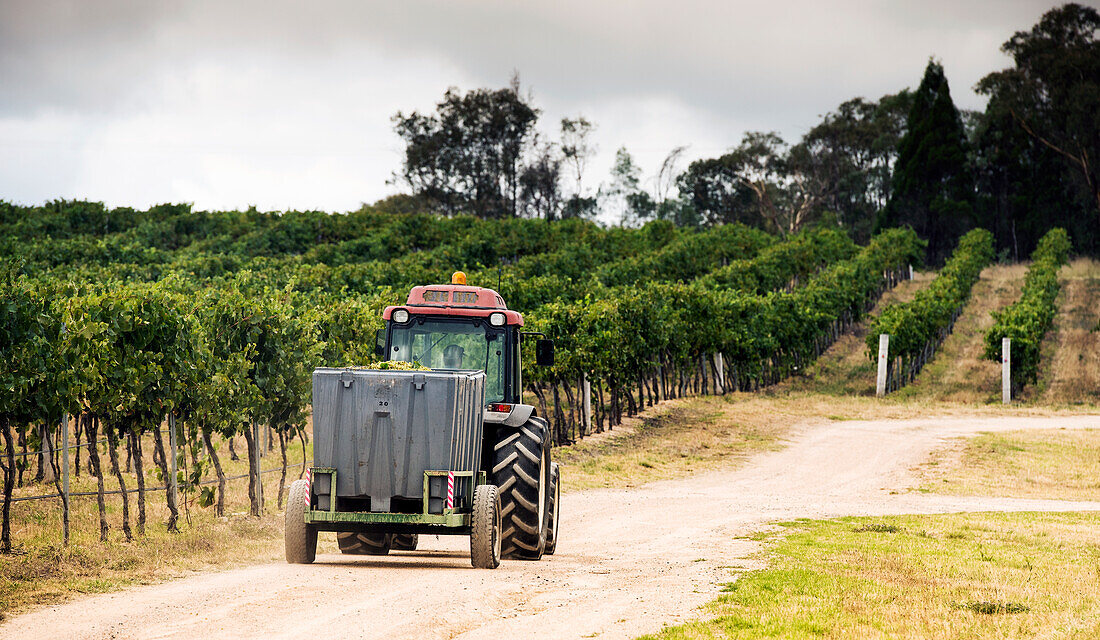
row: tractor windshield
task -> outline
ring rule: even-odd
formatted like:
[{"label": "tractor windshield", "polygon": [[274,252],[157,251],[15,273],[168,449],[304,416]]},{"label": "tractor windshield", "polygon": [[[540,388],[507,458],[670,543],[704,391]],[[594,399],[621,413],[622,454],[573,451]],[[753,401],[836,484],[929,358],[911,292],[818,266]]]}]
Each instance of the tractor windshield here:
[{"label": "tractor windshield", "polygon": [[486,403],[503,401],[504,392],[504,332],[489,326],[485,320],[431,320],[415,318],[406,325],[392,325],[391,344],[388,360],[416,362],[435,370],[481,370],[486,372]]}]

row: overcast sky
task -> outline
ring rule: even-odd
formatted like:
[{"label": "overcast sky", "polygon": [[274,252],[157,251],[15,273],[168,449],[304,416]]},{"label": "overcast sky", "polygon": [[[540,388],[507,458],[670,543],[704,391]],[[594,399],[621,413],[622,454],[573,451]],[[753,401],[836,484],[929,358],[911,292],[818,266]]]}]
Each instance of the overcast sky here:
[{"label": "overcast sky", "polygon": [[785,3],[645,0],[626,2],[559,0],[543,2],[503,1],[295,2],[40,0],[0,0],[0,199],[31,205],[55,198],[83,198],[142,208],[160,202],[190,202],[200,209],[244,208],[349,210],[400,190],[388,181],[400,165],[402,147],[389,119],[396,111],[431,110],[447,88],[504,87],[515,70],[543,113],[538,126],[543,135],[554,136],[561,117],[582,115],[595,122],[598,151],[584,180],[593,187],[606,180],[614,151],[624,145],[650,176],[673,146],[688,145],[687,159],[722,154],[748,130],[775,130],[794,141],[843,101],[859,95],[871,99],[917,85],[930,55],[943,62],[957,106],[976,110],[984,104],[971,88],[986,73],[1011,65],[998,48],[1014,31],[1030,29],[1053,4],[1022,0],[983,1],[789,0]]}]

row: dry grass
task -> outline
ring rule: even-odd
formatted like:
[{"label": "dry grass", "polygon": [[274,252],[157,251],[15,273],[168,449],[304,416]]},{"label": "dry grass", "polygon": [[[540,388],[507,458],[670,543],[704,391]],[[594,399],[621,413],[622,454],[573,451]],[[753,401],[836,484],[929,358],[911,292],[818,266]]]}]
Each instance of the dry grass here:
[{"label": "dry grass", "polygon": [[1062,430],[1053,431],[1023,431],[982,435],[968,439],[935,453],[931,461],[921,469],[921,490],[956,495],[992,495],[1009,497],[1100,501],[1100,430]]},{"label": "dry grass", "polygon": [[[111,527],[108,542],[101,544],[95,496],[72,498],[70,546],[61,546],[61,508],[59,499],[17,502],[12,505],[12,538],[17,550],[13,555],[0,556],[0,618],[36,605],[55,603],[76,594],[112,591],[131,585],[162,581],[192,572],[280,559],[283,552],[281,511],[275,504],[279,474],[264,475],[267,512],[263,518],[248,517],[247,480],[232,480],[228,484],[226,517],[216,518],[212,508],[204,508],[193,502],[181,514],[178,533],[168,533],[164,525],[168,517],[164,491],[148,493],[147,532],[126,543],[121,531],[122,496],[107,496],[107,516]],[[227,447],[220,451],[228,476],[247,472],[246,461],[230,462]],[[17,490],[16,496],[53,494],[53,485],[31,485]],[[72,480],[72,491],[95,491],[95,481],[86,474]],[[279,466],[278,451],[262,459],[264,469]],[[301,444],[296,444],[287,452],[291,463],[301,460]],[[147,469],[147,488],[160,484],[151,468]],[[136,526],[136,494],[131,495],[131,526]],[[124,474],[128,489],[136,486],[136,475]],[[287,484],[297,478],[298,468],[288,469]],[[147,466],[152,463],[151,447],[147,447],[144,455]],[[112,475],[106,481],[108,490],[118,489]],[[105,451],[100,453],[105,469],[109,468]],[[243,440],[238,440],[238,452],[244,454]]]},{"label": "dry grass", "polygon": [[556,456],[563,468],[563,486],[569,491],[603,487],[628,487],[652,481],[682,476],[712,468],[719,464],[776,446],[785,426],[760,416],[733,410],[733,406],[720,397],[673,400],[650,409],[638,418],[624,422],[623,428],[585,439],[573,445],[556,449]]},{"label": "dry grass", "polygon": [[714,619],[666,629],[652,637],[667,639],[730,638],[1023,638],[1046,637],[1094,638],[1100,635],[1100,514],[978,514],[845,518],[834,521],[791,523],[770,550],[769,568],[744,574],[726,586],[727,593],[707,607]]},{"label": "dry grass", "polygon": [[1100,261],[1089,259],[1077,259],[1062,269],[1059,275],[1062,288],[1058,299],[1059,309],[1052,331],[1048,333],[1042,347],[1042,360],[1038,385],[1025,390],[1022,399],[1057,405],[1100,405],[1100,332],[1095,331],[1100,313]]}]

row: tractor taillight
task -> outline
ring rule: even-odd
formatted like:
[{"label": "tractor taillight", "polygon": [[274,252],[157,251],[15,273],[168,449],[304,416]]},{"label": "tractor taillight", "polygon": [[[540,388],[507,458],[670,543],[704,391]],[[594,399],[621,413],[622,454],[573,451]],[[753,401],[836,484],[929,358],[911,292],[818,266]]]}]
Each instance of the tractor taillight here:
[{"label": "tractor taillight", "polygon": [[506,413],[510,413],[512,409],[513,405],[505,403],[493,403],[488,406],[488,410],[494,412]]}]

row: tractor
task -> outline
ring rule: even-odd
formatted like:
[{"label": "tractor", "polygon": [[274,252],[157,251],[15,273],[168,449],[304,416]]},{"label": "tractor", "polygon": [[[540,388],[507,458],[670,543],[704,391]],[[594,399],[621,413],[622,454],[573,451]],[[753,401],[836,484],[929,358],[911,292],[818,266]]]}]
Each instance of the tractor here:
[{"label": "tractor", "polygon": [[378,331],[375,348],[382,362],[371,367],[319,368],[313,372],[314,457],[306,478],[292,484],[285,514],[285,550],[288,563],[311,563],[315,559],[318,531],[335,531],[341,553],[382,555],[394,550],[415,550],[420,534],[469,535],[473,567],[496,568],[502,558],[537,560],[556,551],[560,486],[558,465],[552,461],[549,426],[532,405],[522,403],[521,351],[534,340],[536,365],[549,366],[554,362],[554,344],[541,333],[523,331],[523,315],[507,307],[502,297],[492,289],[466,285],[465,273],[455,272],[450,285],[414,286],[405,305],[388,307],[383,311],[384,328]]}]

